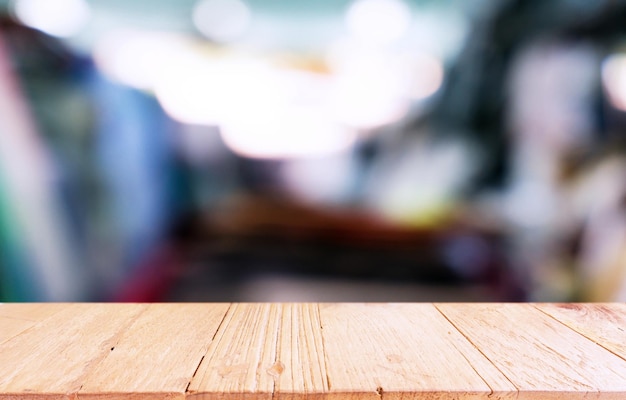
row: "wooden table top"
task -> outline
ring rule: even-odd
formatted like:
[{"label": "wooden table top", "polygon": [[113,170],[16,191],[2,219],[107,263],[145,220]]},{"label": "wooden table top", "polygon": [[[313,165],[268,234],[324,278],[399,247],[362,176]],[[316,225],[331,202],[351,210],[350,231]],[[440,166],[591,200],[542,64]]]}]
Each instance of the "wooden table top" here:
[{"label": "wooden table top", "polygon": [[351,400],[472,399],[626,399],[626,304],[304,304],[226,303],[182,304],[0,304],[0,399],[211,399],[282,400],[312,399]]}]

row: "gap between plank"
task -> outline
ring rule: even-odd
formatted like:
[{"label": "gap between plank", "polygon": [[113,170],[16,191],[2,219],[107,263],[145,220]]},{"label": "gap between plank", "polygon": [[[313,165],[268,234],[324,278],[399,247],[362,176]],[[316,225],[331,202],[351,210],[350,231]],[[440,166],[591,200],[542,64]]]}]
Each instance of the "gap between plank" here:
[{"label": "gap between plank", "polygon": [[626,362],[626,358],[622,355],[618,354],[612,350],[608,348],[599,342],[579,331],[573,327],[562,321],[550,313],[543,310],[535,305],[531,306],[554,320],[588,340],[605,350]]},{"label": "gap between plank", "polygon": [[[211,342],[213,342],[226,319],[227,316],[231,311],[233,304],[234,303],[229,303],[229,305],[227,309],[212,337]],[[207,347],[207,353],[208,351],[208,345]]]},{"label": "gap between plank", "polygon": [[324,362],[324,372],[326,376],[327,382],[327,389],[330,393],[332,387],[330,378],[328,372],[328,363],[327,359],[325,339],[323,329],[324,331],[323,324],[321,314],[320,304],[318,302],[316,309],[317,309],[318,319],[320,327],[321,332],[320,333],[322,345],[322,350]]},{"label": "gap between plank", "polygon": [[[438,308],[436,304],[432,304],[435,308],[464,338],[486,359],[493,365],[495,369],[501,373],[511,384],[517,391],[519,396],[520,389],[511,380],[486,354],[484,354],[482,350],[476,346],[470,338],[440,309]],[[489,383],[485,379],[474,367],[471,362],[467,359],[463,353],[457,349],[457,350],[463,357],[468,363],[471,367],[481,379],[489,388],[491,392],[487,397],[491,397],[494,393],[493,389]]]},{"label": "gap between plank", "polygon": [[189,391],[189,388],[199,369],[201,365],[209,351],[210,345],[215,339],[225,320],[232,308],[233,303],[229,303],[228,307],[224,314],[209,343],[207,343],[207,350],[202,356],[196,368],[185,389],[185,396],[186,398]]},{"label": "gap between plank", "polygon": [[202,356],[196,368],[185,389],[185,394],[187,394],[190,386],[198,371],[206,355],[206,354]]}]

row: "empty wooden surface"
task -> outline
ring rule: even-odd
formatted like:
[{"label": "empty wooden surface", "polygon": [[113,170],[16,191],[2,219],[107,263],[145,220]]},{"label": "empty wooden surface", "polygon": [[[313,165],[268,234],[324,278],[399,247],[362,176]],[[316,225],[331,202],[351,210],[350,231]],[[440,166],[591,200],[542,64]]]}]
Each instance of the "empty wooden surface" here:
[{"label": "empty wooden surface", "polygon": [[626,304],[615,304],[238,304],[0,304],[0,399],[217,399],[301,400],[502,399],[626,399]]}]

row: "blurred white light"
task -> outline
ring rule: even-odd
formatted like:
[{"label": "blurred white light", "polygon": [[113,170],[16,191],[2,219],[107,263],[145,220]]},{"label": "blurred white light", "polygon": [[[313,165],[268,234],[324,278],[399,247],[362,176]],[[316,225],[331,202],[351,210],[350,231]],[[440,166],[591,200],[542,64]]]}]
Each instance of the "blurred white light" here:
[{"label": "blurred white light", "polygon": [[413,99],[418,100],[425,99],[433,95],[442,85],[444,77],[444,70],[442,61],[434,56],[423,54],[414,59],[414,76],[412,85],[410,89],[410,95]]},{"label": "blurred white light", "polygon": [[26,25],[44,32],[51,35],[61,37],[69,37],[78,33],[86,24],[91,16],[90,8],[87,2],[83,0],[16,0],[13,4],[13,10],[20,21]]},{"label": "blurred white light", "polygon": [[172,64],[184,56],[187,44],[184,38],[172,34],[160,32],[151,32],[128,30],[121,30],[106,34],[101,39],[97,41],[94,47],[94,58],[99,68],[109,77],[122,83],[141,89],[153,90],[160,77],[165,74]]},{"label": "blurred white light", "polygon": [[348,28],[353,35],[368,42],[376,44],[387,44],[396,41],[406,34],[410,26],[412,18],[411,8],[401,0],[356,0],[349,8],[346,17],[346,21]]},{"label": "blurred white light", "polygon": [[282,163],[280,170],[280,176],[291,194],[304,201],[325,205],[342,203],[349,199],[355,176],[358,172],[351,152],[346,151],[319,157],[301,158]]},{"label": "blurred white light", "polygon": [[303,93],[310,95],[321,83],[305,74],[298,74],[276,69],[263,62],[245,59],[210,60],[205,58],[189,56],[168,67],[169,74],[162,76],[156,87],[156,94],[167,113],[179,121],[190,124],[219,126],[224,141],[230,149],[241,155],[256,158],[286,158],[316,156],[334,153],[350,147],[356,139],[354,132],[340,126],[330,119],[322,101],[306,98],[299,98]]},{"label": "blurred white light", "polygon": [[510,191],[507,196],[507,201],[505,204],[505,212],[510,221],[518,228],[532,230],[541,230],[544,234],[549,234],[549,227],[556,226],[557,211],[563,206],[559,204],[559,196],[555,189],[545,182],[528,180],[518,183]]},{"label": "blurred white light", "polygon": [[249,8],[245,3],[240,0],[201,0],[194,6],[192,17],[194,24],[199,31],[209,39],[219,42],[229,42],[235,40],[245,33],[249,26],[251,21],[251,13]]},{"label": "blurred white light", "polygon": [[222,128],[223,139],[232,150],[244,156],[255,158],[282,158],[315,157],[335,153],[349,148],[355,141],[356,137],[354,133],[333,123],[320,112],[314,109],[284,105],[282,106],[254,110],[242,110],[242,118],[228,122]]},{"label": "blurred white light", "polygon": [[333,72],[331,89],[328,104],[336,118],[343,123],[356,128],[369,129],[392,123],[403,117],[408,110],[412,100],[423,100],[435,93],[443,82],[443,65],[440,59],[426,53],[414,55],[401,54],[391,51],[373,48],[369,46],[360,46],[358,42],[348,39],[335,43],[328,55],[328,63]]},{"label": "blurred white light", "polygon": [[615,54],[610,56],[603,62],[602,73],[603,84],[610,100],[613,106],[623,111],[626,111],[626,54]]},{"label": "blurred white light", "polygon": [[360,74],[339,76],[334,87],[330,104],[335,117],[343,123],[356,128],[369,129],[393,122],[401,118],[408,109],[408,103],[398,95],[396,84],[397,80],[392,76],[383,76],[371,73],[364,68]]},{"label": "blurred white light", "polygon": [[430,215],[435,215],[448,207],[457,198],[459,190],[474,173],[473,151],[464,141],[435,142],[422,137],[406,142],[402,149],[374,168],[365,190],[365,200],[372,206],[382,212],[385,217],[400,222],[426,222]]},{"label": "blurred white light", "polygon": [[169,65],[168,73],[162,76],[155,89],[157,97],[167,112],[176,119],[184,123],[206,125],[220,125],[227,121],[247,117],[247,112],[255,110],[256,104],[267,105],[275,103],[275,97],[280,94],[280,86],[274,75],[264,63],[248,60],[212,60],[196,55],[190,54],[186,57],[181,57]]}]

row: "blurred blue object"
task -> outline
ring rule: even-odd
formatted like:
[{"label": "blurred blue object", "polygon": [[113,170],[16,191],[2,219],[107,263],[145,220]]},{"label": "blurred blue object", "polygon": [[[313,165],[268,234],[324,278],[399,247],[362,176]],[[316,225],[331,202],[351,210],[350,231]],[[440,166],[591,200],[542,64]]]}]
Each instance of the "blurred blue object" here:
[{"label": "blurred blue object", "polygon": [[125,275],[134,266],[159,242],[167,226],[168,214],[168,186],[170,182],[168,177],[171,147],[168,132],[169,122],[156,100],[135,90],[111,83],[103,78],[93,69],[89,76],[89,84],[90,92],[94,97],[99,117],[96,123],[97,165],[102,172],[106,193],[111,206],[111,217],[115,224],[112,228],[122,247],[122,263]]},{"label": "blurred blue object", "polygon": [[[30,301],[104,300],[112,297],[123,281],[157,245],[165,233],[169,216],[170,152],[169,121],[154,98],[145,94],[108,81],[96,69],[91,60],[73,55],[56,40],[7,20],[1,20],[0,34],[7,44],[9,65],[14,67],[14,74],[0,74],[6,92],[22,100],[24,112],[14,113],[15,123],[5,122],[0,133],[6,157],[0,165],[0,280],[0,294],[5,300]],[[11,115],[10,100],[3,98],[4,114]],[[23,189],[25,181],[31,192]]]}]

